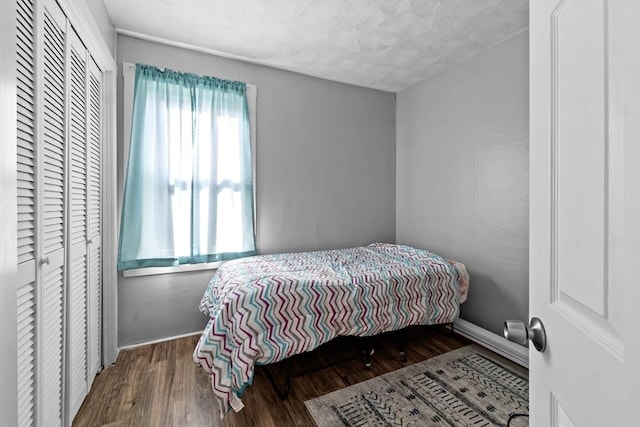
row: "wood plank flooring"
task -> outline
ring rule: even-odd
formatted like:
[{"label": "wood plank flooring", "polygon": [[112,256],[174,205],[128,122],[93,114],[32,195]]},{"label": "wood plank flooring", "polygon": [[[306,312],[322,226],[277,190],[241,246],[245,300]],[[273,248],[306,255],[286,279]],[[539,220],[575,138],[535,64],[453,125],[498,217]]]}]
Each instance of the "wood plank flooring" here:
[{"label": "wood plank flooring", "polygon": [[[115,365],[103,370],[96,378],[91,390],[74,421],[73,426],[217,426],[234,427],[257,426],[314,426],[313,422],[304,405],[304,401],[406,366],[399,360],[398,351],[404,341],[409,365],[470,344],[468,340],[442,327],[411,327],[399,333],[384,335],[375,339],[373,365],[370,371],[364,369],[361,356],[304,376],[294,378],[288,399],[282,401],[273,389],[264,372],[267,368],[278,381],[283,375],[283,363],[256,367],[254,381],[242,397],[245,407],[240,413],[230,412],[220,423],[208,376],[192,362],[192,354],[199,337],[195,336],[121,351]],[[345,337],[331,342],[311,353],[294,360],[294,372],[312,366],[318,366],[351,354],[357,357],[360,353],[359,340]]]}]

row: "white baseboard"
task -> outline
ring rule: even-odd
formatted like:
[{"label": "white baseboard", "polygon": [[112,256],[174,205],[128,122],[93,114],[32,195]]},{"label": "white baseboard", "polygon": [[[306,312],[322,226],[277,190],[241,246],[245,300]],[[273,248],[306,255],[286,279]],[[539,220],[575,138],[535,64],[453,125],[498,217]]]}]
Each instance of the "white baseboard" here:
[{"label": "white baseboard", "polygon": [[[524,347],[511,342],[502,337],[463,319],[457,319],[454,324],[455,332],[523,366],[528,368],[528,349]],[[119,347],[117,351],[131,349],[147,345],[154,344],[201,334],[202,330],[189,333],[143,342],[125,346]]]},{"label": "white baseboard", "polygon": [[454,324],[455,332],[519,364],[524,367],[528,368],[529,364],[528,349],[512,342],[502,337],[463,319],[458,319]]},{"label": "white baseboard", "polygon": [[132,349],[143,346],[169,341],[177,339],[189,337],[202,334],[202,331],[193,332],[159,339],[134,344],[120,347],[119,346],[118,351]]}]

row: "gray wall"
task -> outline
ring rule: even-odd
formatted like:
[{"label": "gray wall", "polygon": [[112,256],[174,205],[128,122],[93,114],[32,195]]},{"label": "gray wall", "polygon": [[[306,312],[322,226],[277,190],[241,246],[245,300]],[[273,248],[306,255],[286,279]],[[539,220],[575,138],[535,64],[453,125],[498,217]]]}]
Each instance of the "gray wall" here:
[{"label": "gray wall", "polygon": [[84,0],[88,8],[94,19],[99,31],[106,43],[111,54],[115,59],[116,32],[103,0]]},{"label": "gray wall", "polygon": [[462,306],[461,318],[501,335],[503,320],[510,318],[528,319],[528,33],[524,33],[483,52],[478,56],[397,94],[397,120],[396,236],[398,242],[426,248],[442,255],[465,263],[470,271],[471,281],[468,301]]},{"label": "gray wall", "polygon": [[[366,244],[376,241],[394,242],[395,238],[395,177],[396,173],[395,120],[395,94],[343,84],[236,61],[123,36],[117,36],[117,62],[137,62],[184,71],[244,81],[258,86],[257,111],[257,242],[259,253],[339,248]],[[207,318],[196,310],[212,271],[128,278],[120,277],[118,288],[119,346],[127,345],[202,330]],[[122,78],[118,78],[118,124],[122,127]],[[122,128],[119,128],[119,155],[122,155]],[[122,157],[119,157],[119,184],[122,180]]]}]

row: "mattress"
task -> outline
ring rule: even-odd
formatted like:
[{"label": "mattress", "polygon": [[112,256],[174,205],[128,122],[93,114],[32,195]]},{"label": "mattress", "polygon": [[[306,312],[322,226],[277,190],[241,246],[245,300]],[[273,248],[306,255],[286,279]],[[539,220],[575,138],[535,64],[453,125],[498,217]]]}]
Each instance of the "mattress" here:
[{"label": "mattress", "polygon": [[448,324],[458,318],[460,304],[466,300],[469,283],[468,272],[463,264],[443,258],[429,251],[401,245],[375,243],[368,246],[347,249],[257,256],[228,261],[219,268],[209,283],[200,304],[200,310],[210,317],[194,352],[194,361],[210,376],[212,387],[220,408],[221,418],[231,408],[239,411],[243,405],[239,397],[252,381],[255,364],[268,364],[311,350],[339,336],[369,336],[414,325]]}]

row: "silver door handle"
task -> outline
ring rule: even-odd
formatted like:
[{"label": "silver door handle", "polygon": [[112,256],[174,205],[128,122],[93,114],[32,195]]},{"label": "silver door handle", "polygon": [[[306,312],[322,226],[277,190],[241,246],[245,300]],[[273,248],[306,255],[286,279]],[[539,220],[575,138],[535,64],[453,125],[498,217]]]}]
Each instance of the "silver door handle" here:
[{"label": "silver door handle", "polygon": [[521,345],[526,345],[527,341],[530,339],[537,351],[544,352],[546,348],[546,333],[542,322],[538,317],[533,317],[528,328],[521,320],[507,320],[504,324],[504,338]]},{"label": "silver door handle", "polygon": [[50,263],[50,257],[48,256],[46,256],[41,259],[41,265],[49,265]]}]

